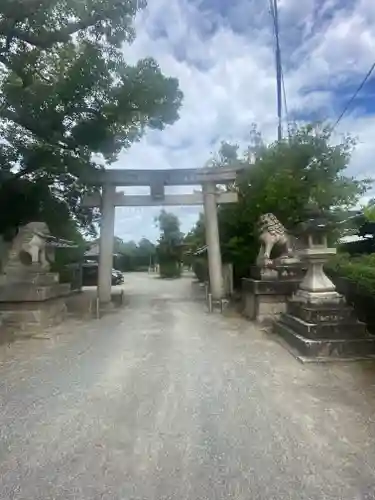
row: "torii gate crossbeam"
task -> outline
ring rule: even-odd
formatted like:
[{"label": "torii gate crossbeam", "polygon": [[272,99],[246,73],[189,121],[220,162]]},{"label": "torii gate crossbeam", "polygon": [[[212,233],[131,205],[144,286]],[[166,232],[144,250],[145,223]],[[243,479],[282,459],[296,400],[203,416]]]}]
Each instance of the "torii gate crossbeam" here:
[{"label": "torii gate crossbeam", "polygon": [[[98,294],[100,303],[104,304],[111,302],[111,275],[114,238],[115,206],[160,206],[183,205],[204,205],[206,236],[206,242],[208,249],[209,278],[212,296],[214,300],[221,300],[224,294],[217,211],[217,205],[224,203],[233,203],[237,201],[237,192],[222,192],[217,189],[218,184],[228,184],[234,182],[240,169],[205,168],[201,169],[138,170],[114,169],[96,171],[85,181],[89,184],[102,186],[102,193],[84,198],[84,205],[90,207],[100,207],[102,214],[100,229],[100,244]],[[189,194],[178,194],[165,195],[165,186],[177,186],[179,185],[202,185],[202,191]],[[116,192],[116,186],[150,186],[150,196],[144,196],[128,195],[123,192]]]}]

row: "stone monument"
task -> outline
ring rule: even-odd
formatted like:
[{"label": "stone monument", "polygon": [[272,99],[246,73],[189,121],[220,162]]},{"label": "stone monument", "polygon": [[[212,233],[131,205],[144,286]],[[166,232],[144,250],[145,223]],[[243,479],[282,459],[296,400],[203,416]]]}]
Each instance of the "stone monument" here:
[{"label": "stone monument", "polygon": [[280,317],[274,326],[276,332],[280,334],[295,351],[299,359],[338,357],[361,357],[375,354],[375,338],[367,332],[365,324],[358,321],[352,308],[346,304],[344,297],[338,294],[335,286],[325,273],[323,266],[330,257],[336,253],[336,249],[328,247],[328,233],[332,227],[330,223],[316,207],[310,206],[310,219],[300,225],[300,233],[306,244],[306,248],[298,253],[307,266],[307,272],[297,291],[287,302],[287,310]]},{"label": "stone monument", "polygon": [[50,262],[54,257],[54,250],[48,247],[48,241],[51,236],[46,224],[41,222],[32,222],[19,228],[18,233],[11,243],[9,250],[2,263],[0,278],[0,312],[5,326],[17,329],[18,333],[27,332],[60,323],[66,315],[66,306],[64,297],[70,292],[70,284],[59,284],[59,275],[50,271]]},{"label": "stone monument", "polygon": [[[295,250],[296,242],[292,242],[292,237],[274,214],[269,213],[261,216],[258,222],[258,229],[260,244],[260,249],[255,265],[251,267],[251,279],[242,279],[243,305],[243,314],[250,319],[262,322],[272,322],[278,314],[286,310],[286,300],[292,293],[296,291],[302,279],[304,271]],[[271,252],[276,244],[283,250],[281,254],[277,259],[271,260]]]}]

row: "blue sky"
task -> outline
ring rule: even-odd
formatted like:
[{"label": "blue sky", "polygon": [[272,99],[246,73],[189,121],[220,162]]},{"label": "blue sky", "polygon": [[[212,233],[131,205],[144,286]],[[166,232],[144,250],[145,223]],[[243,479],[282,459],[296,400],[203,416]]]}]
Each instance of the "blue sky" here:
[{"label": "blue sky", "polygon": [[[157,60],[165,74],[177,77],[185,96],[179,121],[161,132],[149,131],[141,141],[122,153],[113,168],[180,168],[201,167],[218,148],[221,141],[226,140],[244,144],[252,121],[257,123],[265,139],[272,140],[276,137],[276,116],[275,77],[272,27],[267,0],[149,0],[149,5],[136,19],[137,38],[131,46],[123,48],[129,63],[150,55]],[[335,119],[375,59],[375,0],[279,0],[280,34],[288,107],[291,114],[306,119]],[[374,172],[375,144],[375,73],[337,130],[337,134],[349,132],[360,140],[350,166],[350,174],[357,176],[372,176]],[[126,240],[147,237],[154,240],[159,236],[153,221],[160,208],[117,208],[116,213],[116,234]],[[199,208],[177,207],[172,209],[180,218],[183,230],[187,231],[194,224],[199,212]]]}]

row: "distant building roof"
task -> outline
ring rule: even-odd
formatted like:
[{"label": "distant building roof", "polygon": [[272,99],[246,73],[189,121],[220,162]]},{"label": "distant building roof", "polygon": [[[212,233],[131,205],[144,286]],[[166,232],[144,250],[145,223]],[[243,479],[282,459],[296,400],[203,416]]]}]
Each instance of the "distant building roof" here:
[{"label": "distant building roof", "polygon": [[[95,242],[93,243],[92,243],[90,248],[84,253],[84,258],[98,258],[100,253],[100,247],[99,242]],[[114,256],[118,256],[120,254],[114,253],[113,254]]]},{"label": "distant building roof", "polygon": [[194,253],[194,255],[198,255],[202,254],[206,252],[208,247],[206,244],[205,246],[198,248]]},{"label": "distant building roof", "polygon": [[338,239],[338,243],[342,244],[355,242],[359,241],[363,241],[367,239],[369,239],[368,238],[356,235],[347,235],[349,236],[344,236]]},{"label": "distant building roof", "polygon": [[91,247],[85,252],[84,257],[95,257],[99,256],[100,251],[99,248],[99,243],[93,243]]}]

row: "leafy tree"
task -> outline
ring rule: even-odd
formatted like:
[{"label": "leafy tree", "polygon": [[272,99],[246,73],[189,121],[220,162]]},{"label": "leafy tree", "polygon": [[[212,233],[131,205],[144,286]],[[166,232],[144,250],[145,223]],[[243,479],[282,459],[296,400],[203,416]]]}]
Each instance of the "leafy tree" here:
[{"label": "leafy tree", "polygon": [[154,265],[156,256],[156,247],[151,241],[146,238],[142,238],[139,242],[137,248],[137,258],[140,266],[144,267],[148,266],[149,268],[150,264]]},{"label": "leafy tree", "polygon": [[161,210],[160,215],[154,219],[160,229],[161,235],[158,241],[157,252],[158,260],[160,267],[160,273],[162,277],[176,277],[180,275],[180,264],[182,257],[182,251],[183,235],[180,230],[180,223],[178,217],[174,214]]},{"label": "leafy tree", "polygon": [[348,241],[339,245],[338,250],[342,253],[353,255],[371,254],[375,252],[375,206],[374,201],[372,198],[366,205],[362,207],[362,210],[354,211],[345,219],[341,225],[344,229],[343,232],[343,236],[356,236],[360,237],[352,241]]},{"label": "leafy tree", "polygon": [[155,221],[160,230],[161,234],[161,239],[171,244],[180,244],[182,240],[183,235],[180,230],[180,223],[178,217],[174,214],[167,211],[163,209],[160,213],[155,219]]},{"label": "leafy tree", "polygon": [[[235,162],[247,168],[234,185],[229,188],[238,192],[239,200],[237,204],[221,206],[219,210],[219,223],[222,246],[223,260],[234,262],[237,278],[248,274],[250,266],[255,260],[259,247],[256,223],[261,214],[271,212],[291,231],[298,222],[306,218],[306,205],[311,198],[318,203],[321,208],[331,211],[353,206],[368,187],[369,181],[359,181],[345,174],[355,143],[351,137],[343,137],[341,144],[331,145],[329,128],[315,123],[292,131],[290,139],[265,145],[256,130],[252,129],[250,145],[241,156],[236,149],[222,146],[215,164],[216,169]],[[237,151],[237,157],[233,158],[233,151]]]},{"label": "leafy tree", "polygon": [[[126,148],[141,137],[146,127],[161,129],[177,120],[182,97],[176,79],[164,77],[155,61],[149,58],[141,60],[133,66],[127,65],[123,53],[123,44],[133,41],[135,34],[131,23],[138,9],[146,4],[137,0],[2,0],[0,7],[0,200],[10,185],[19,179],[47,186],[51,196],[44,199],[46,203],[53,198],[62,201],[80,224],[87,228],[92,221],[93,211],[81,208],[82,195],[89,191],[85,182],[92,170],[100,168],[100,163],[114,161],[121,149]],[[20,220],[28,216],[28,200],[19,209],[23,209]],[[16,188],[22,192],[30,188],[24,183]],[[33,199],[35,204],[41,198],[39,193]]]},{"label": "leafy tree", "polygon": [[117,259],[117,264],[120,269],[124,271],[135,271],[148,269],[151,260],[153,263],[156,253],[156,246],[146,238],[141,239],[138,244],[133,241],[124,242],[119,238],[115,236],[115,253],[120,255]]},{"label": "leafy tree", "polygon": [[374,223],[375,223],[375,199],[370,199],[366,206],[364,207],[363,212],[365,217],[369,222]]},{"label": "leafy tree", "polygon": [[184,244],[185,250],[183,254],[183,261],[185,265],[189,266],[193,266],[195,272],[196,272],[197,262],[199,260],[202,267],[206,268],[207,266],[206,260],[208,256],[204,252],[200,258],[194,255],[197,250],[205,244],[205,233],[204,214],[200,212],[199,218],[197,222],[192,229],[192,230],[187,233],[184,238]]}]

